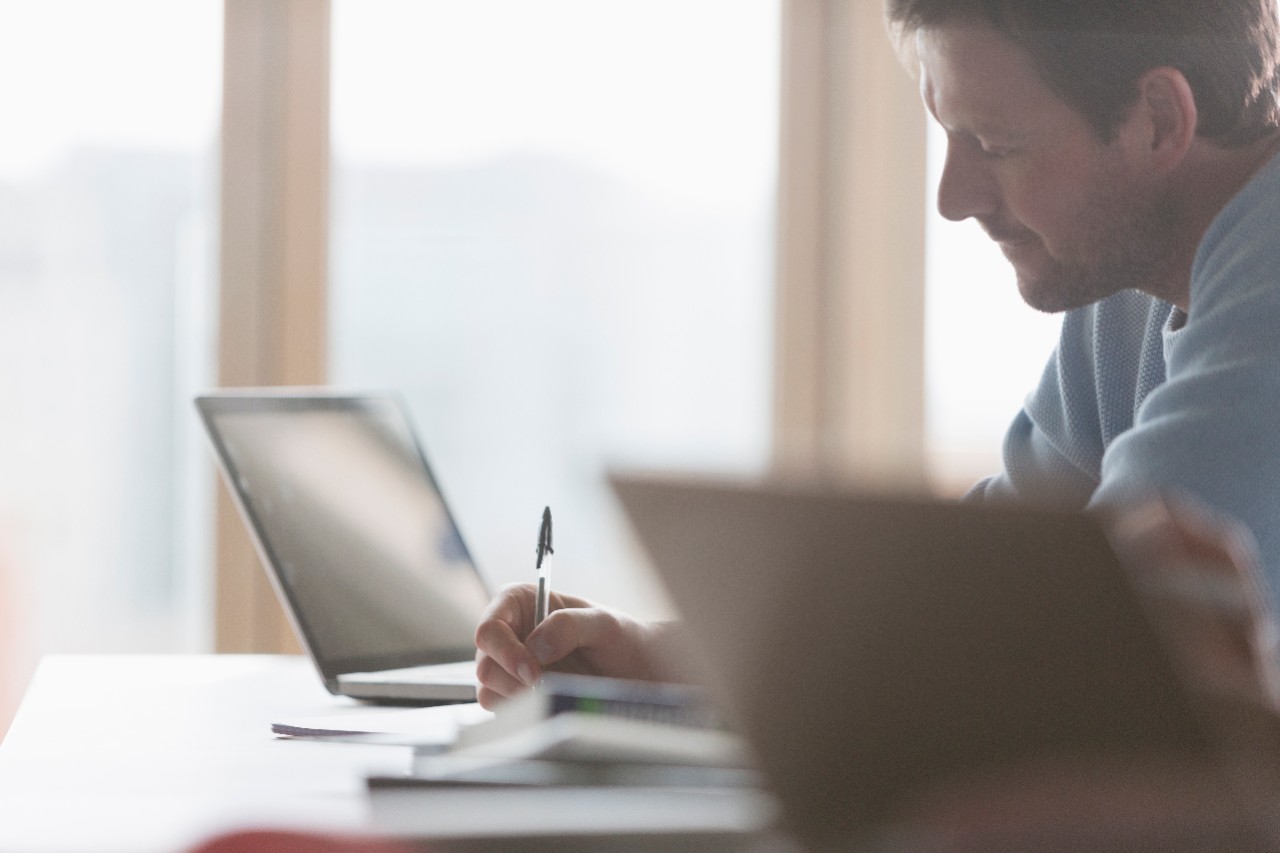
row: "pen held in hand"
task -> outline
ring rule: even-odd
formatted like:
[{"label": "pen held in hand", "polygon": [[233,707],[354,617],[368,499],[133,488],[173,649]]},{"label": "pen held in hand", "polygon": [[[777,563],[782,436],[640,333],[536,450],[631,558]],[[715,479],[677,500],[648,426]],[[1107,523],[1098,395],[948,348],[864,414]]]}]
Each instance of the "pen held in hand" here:
[{"label": "pen held in hand", "polygon": [[552,544],[552,523],[550,510],[547,506],[543,512],[537,548],[537,561],[536,565],[537,577],[537,587],[534,622],[535,628],[546,617],[549,607],[550,583],[550,570],[551,556],[554,552]]}]

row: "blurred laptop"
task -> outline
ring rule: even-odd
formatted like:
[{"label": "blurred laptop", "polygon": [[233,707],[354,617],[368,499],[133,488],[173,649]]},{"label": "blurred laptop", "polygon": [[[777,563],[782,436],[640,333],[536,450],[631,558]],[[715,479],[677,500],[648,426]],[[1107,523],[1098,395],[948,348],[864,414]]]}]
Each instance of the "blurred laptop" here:
[{"label": "blurred laptop", "polygon": [[393,396],[325,393],[311,390],[249,389],[197,397],[195,402],[229,488],[293,628],[329,692],[375,702],[426,704],[475,700],[474,629],[490,595],[471,558],[399,400]]},{"label": "blurred laptop", "polygon": [[1208,743],[1201,724],[1101,528],[1086,516],[1016,508],[993,508],[907,497],[861,495],[800,486],[750,485],[615,475],[610,481],[690,634],[704,680],[747,739],[792,831],[812,849],[836,849],[898,819],[914,797],[939,784],[1017,761],[1061,755],[1202,754]]}]

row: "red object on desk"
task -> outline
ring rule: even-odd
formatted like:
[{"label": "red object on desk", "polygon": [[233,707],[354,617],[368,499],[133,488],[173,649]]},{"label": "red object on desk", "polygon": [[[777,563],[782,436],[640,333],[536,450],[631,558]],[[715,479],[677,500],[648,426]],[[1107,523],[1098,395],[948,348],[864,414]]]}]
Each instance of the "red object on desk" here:
[{"label": "red object on desk", "polygon": [[360,838],[274,831],[244,831],[220,836],[198,846],[190,853],[410,853],[409,848],[388,842]]}]

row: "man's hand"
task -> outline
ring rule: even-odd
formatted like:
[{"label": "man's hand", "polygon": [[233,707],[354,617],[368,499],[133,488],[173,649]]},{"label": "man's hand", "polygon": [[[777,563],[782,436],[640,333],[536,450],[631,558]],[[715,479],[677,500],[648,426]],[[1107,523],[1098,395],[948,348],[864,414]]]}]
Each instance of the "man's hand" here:
[{"label": "man's hand", "polygon": [[1129,565],[1194,691],[1280,714],[1280,673],[1276,658],[1277,621],[1263,584],[1253,539],[1244,527],[1188,499],[1165,497],[1126,511],[1115,518],[1111,528],[1114,544]]},{"label": "man's hand", "polygon": [[924,790],[906,809],[893,837],[897,847],[929,853],[964,853],[1036,850],[1144,851],[1191,850],[1270,851],[1280,849],[1280,830],[1273,818],[1280,762],[1280,704],[1277,700],[1276,619],[1264,588],[1252,538],[1243,527],[1184,497],[1164,497],[1120,512],[1111,519],[1110,534],[1115,548],[1124,559],[1189,690],[1200,698],[1221,753],[1208,760],[1158,755],[1111,758],[1056,755],[1019,765],[995,767]]},{"label": "man's hand", "polygon": [[599,606],[581,598],[553,592],[550,597],[548,616],[535,629],[533,625],[536,589],[533,584],[515,584],[502,589],[484,613],[476,631],[478,692],[479,704],[488,709],[535,684],[545,669],[623,678],[657,679],[654,656],[661,625],[642,622],[619,612]]}]

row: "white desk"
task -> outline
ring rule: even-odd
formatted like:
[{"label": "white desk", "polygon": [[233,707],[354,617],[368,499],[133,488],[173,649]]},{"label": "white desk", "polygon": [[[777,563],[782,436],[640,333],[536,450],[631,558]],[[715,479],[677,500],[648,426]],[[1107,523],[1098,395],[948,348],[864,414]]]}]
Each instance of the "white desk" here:
[{"label": "white desk", "polygon": [[307,660],[289,657],[211,656],[65,656],[48,658],[40,665],[0,750],[0,853],[176,853],[220,831],[256,827],[385,834],[431,840],[433,849],[565,850],[566,836],[587,850],[608,839],[607,849],[697,850],[715,837],[718,849],[738,849],[760,843],[753,831],[770,815],[767,803],[748,799],[699,802],[697,798],[660,791],[649,797],[623,791],[444,790],[372,811],[363,781],[369,774],[401,774],[410,766],[408,748],[281,740],[269,732],[272,721],[326,713],[350,702],[327,695]]}]

